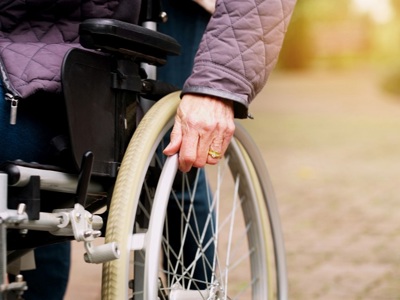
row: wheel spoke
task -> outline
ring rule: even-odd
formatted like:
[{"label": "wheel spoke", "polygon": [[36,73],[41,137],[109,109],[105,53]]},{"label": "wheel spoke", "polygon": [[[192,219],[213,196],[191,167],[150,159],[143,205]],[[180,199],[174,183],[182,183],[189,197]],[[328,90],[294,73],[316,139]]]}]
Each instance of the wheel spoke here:
[{"label": "wheel spoke", "polygon": [[[175,105],[170,112],[162,100],[155,105],[158,112],[153,114],[153,108],[145,115],[144,122],[149,113],[153,115],[144,126],[150,128],[152,137],[146,141],[140,125],[137,140],[133,139],[135,155],[143,156],[134,162],[139,165],[138,161],[143,160],[147,162],[138,173],[137,177],[140,182],[140,194],[132,192],[131,202],[137,203],[129,211],[134,221],[126,222],[130,229],[130,235],[113,234],[119,230],[107,225],[106,237],[110,228],[109,240],[124,244],[124,239],[132,239],[130,247],[120,247],[136,251],[128,250],[131,263],[127,262],[129,271],[125,271],[125,265],[118,263],[104,268],[103,282],[108,278],[130,282],[131,291],[128,297],[141,300],[153,298],[154,293],[158,294],[159,299],[205,299],[210,300],[233,299],[247,299],[286,300],[286,275],[284,271],[284,254],[275,200],[266,174],[263,168],[263,162],[242,127],[238,126],[233,140],[226,153],[217,166],[211,166],[186,173],[177,172],[172,179],[169,174],[172,167],[162,154],[166,134],[172,127]],[[117,180],[116,190],[121,194],[121,189],[133,189],[130,185],[133,179]],[[150,122],[168,111],[169,119],[164,121],[162,130]],[[123,205],[113,205],[118,208],[111,211],[114,220],[126,215]],[[117,287],[110,291],[104,289],[102,293],[110,295],[108,300],[127,298],[115,296]],[[149,151],[143,154],[139,144],[150,143]],[[118,187],[118,181],[126,182],[123,187]],[[155,286],[159,279],[162,283],[157,290]],[[117,273],[128,274],[116,277]]]}]

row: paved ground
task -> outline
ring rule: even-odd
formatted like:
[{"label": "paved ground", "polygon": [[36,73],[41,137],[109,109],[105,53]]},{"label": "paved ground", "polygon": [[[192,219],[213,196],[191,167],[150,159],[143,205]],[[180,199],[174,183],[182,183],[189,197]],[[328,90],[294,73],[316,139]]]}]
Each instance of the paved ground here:
[{"label": "paved ground", "polygon": [[[365,71],[352,73],[323,73],[282,75],[278,74],[272,78],[268,89],[259,102],[255,103],[255,112],[263,111],[252,128],[264,153],[280,206],[287,251],[291,300],[314,299],[335,300],[400,299],[400,280],[399,258],[400,236],[398,179],[400,172],[400,138],[398,129],[400,125],[400,100],[383,95],[377,87],[379,82],[373,73]],[[263,134],[258,137],[256,127],[263,128]],[[262,100],[268,100],[268,105],[260,104]]]},{"label": "paved ground", "polygon": [[[400,299],[400,210],[399,182],[400,168],[400,99],[382,94],[378,88],[379,79],[375,73],[366,70],[359,72],[322,72],[286,74],[276,73],[271,77],[267,88],[251,107],[256,120],[245,122],[264,154],[279,203],[287,253],[290,294],[292,300],[389,300]],[[74,248],[74,263],[72,271],[72,277],[66,299],[99,299],[100,267],[83,264],[81,257],[83,245]]]}]

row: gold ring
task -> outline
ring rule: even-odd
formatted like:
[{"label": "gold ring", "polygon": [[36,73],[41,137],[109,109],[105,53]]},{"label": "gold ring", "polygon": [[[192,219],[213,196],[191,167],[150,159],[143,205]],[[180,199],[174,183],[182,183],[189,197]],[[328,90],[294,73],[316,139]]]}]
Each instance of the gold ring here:
[{"label": "gold ring", "polygon": [[214,159],[218,159],[222,157],[221,153],[211,149],[209,149],[208,154],[209,155]]}]

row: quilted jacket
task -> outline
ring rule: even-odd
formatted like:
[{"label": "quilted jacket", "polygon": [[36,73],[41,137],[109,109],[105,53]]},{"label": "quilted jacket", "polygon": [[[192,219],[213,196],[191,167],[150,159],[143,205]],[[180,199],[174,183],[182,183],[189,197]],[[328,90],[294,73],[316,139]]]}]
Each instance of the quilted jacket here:
[{"label": "quilted jacket", "polygon": [[[203,38],[196,57],[193,72],[185,84],[183,93],[196,93],[214,95],[235,101],[236,117],[246,117],[248,105],[264,85],[276,62],[294,5],[296,0],[217,0],[216,8]],[[114,18],[135,23],[138,16],[132,12],[138,11],[136,0],[0,0],[0,43],[1,73],[5,88],[17,98],[26,98],[38,91],[61,92],[60,69],[63,57],[70,47],[78,47],[78,25],[82,20],[93,17]]]},{"label": "quilted jacket", "polygon": [[[78,38],[78,31],[79,23],[83,20],[96,17],[113,18],[133,23],[137,22],[138,12],[136,1],[126,0],[0,0],[0,51],[2,79],[6,90],[18,98],[26,98],[38,91],[61,92],[60,73],[62,61],[65,54],[71,47],[79,47]],[[131,13],[137,11],[137,14]]]}]

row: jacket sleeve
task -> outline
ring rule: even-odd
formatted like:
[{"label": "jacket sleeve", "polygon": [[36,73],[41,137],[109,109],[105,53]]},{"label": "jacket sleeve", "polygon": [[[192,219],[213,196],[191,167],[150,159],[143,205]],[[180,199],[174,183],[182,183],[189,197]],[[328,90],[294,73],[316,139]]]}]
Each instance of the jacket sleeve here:
[{"label": "jacket sleeve", "polygon": [[235,118],[246,118],[249,104],[262,89],[276,63],[296,0],[217,0],[216,9],[210,21],[204,34],[195,58],[192,74],[186,81],[182,91],[182,95],[188,93],[205,94],[233,100],[235,109]]}]

